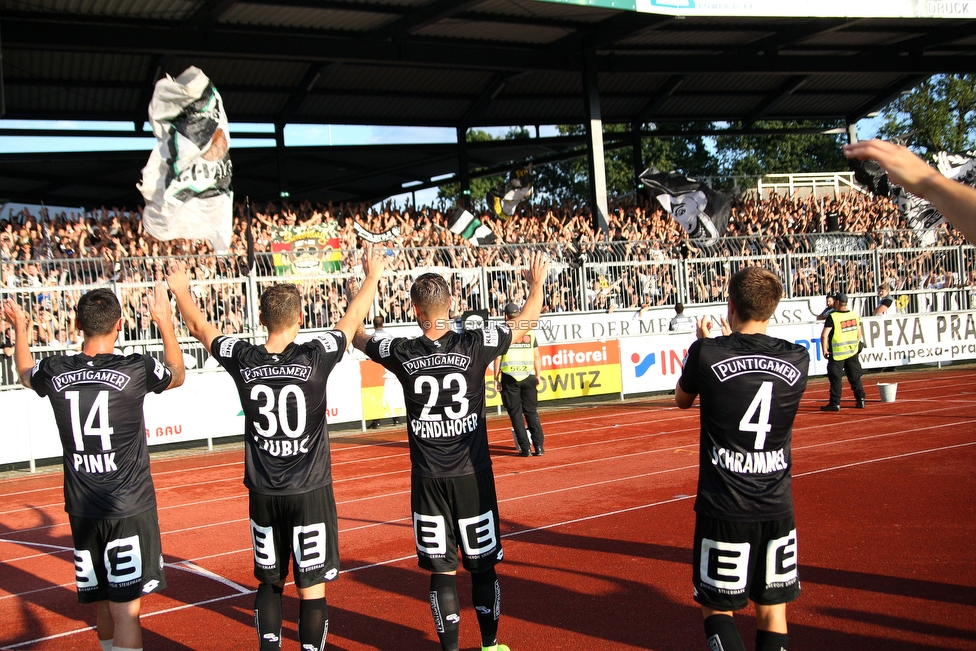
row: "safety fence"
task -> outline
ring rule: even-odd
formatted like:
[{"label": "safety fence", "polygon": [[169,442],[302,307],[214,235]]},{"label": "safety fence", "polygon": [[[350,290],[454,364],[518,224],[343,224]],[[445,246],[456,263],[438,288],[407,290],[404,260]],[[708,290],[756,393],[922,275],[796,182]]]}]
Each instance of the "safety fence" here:
[{"label": "safety fence", "polygon": [[[866,236],[824,235],[821,243],[809,242],[811,250],[779,252],[774,247],[730,245],[736,251],[757,249],[750,255],[714,255],[682,258],[664,255],[659,242],[609,243],[603,256],[595,245],[538,244],[510,245],[485,251],[474,248],[395,250],[390,269],[381,281],[370,317],[380,314],[388,324],[413,322],[408,290],[419,273],[439,272],[452,284],[456,315],[474,309],[497,317],[508,302],[521,303],[526,295],[521,277],[527,253],[540,248],[554,257],[544,299],[547,313],[577,313],[704,305],[724,302],[728,277],[745,266],[761,265],[777,273],[783,280],[786,299],[815,298],[822,303],[824,295],[841,290],[849,295],[852,307],[863,316],[871,315],[878,304],[878,288],[887,286],[894,302],[892,313],[916,314],[976,308],[976,248],[968,245],[864,248]],[[34,262],[30,273],[0,289],[0,298],[13,297],[32,316],[32,347],[42,355],[78,348],[78,334],[74,328],[74,307],[82,293],[96,286],[111,286],[123,305],[123,325],[118,342],[121,350],[131,346],[154,347],[162,343],[149,315],[149,291],[155,282],[164,280],[167,266],[178,259],[128,259],[106,266],[99,261],[79,260]],[[360,251],[343,252],[346,271],[299,276],[276,276],[268,255],[248,273],[235,257],[204,256],[183,260],[193,263],[191,288],[204,315],[223,332],[255,337],[262,331],[257,316],[257,300],[266,285],[284,281],[296,283],[305,301],[304,329],[329,328],[344,312],[350,296],[358,290],[356,269]],[[10,362],[12,334],[6,324],[0,335],[0,389],[12,385]],[[189,344],[186,352],[202,365],[206,353]],[[189,339],[184,325],[176,322],[181,340]],[[44,266],[44,280],[31,276]]]},{"label": "safety fence", "polygon": [[[597,396],[626,397],[674,389],[694,332],[669,332],[668,322],[674,310],[658,308],[644,312],[553,314],[542,317],[537,330],[541,360],[539,395],[541,402]],[[208,360],[202,371],[189,371],[183,387],[145,398],[146,433],[148,445],[183,444],[241,435],[244,428],[239,399],[232,378]],[[865,369],[894,368],[922,364],[944,364],[976,359],[976,311],[865,317],[862,364]],[[330,425],[354,424],[363,429],[369,420],[405,416],[401,386],[383,368],[355,352],[345,356],[331,373],[327,387],[327,418]],[[0,464],[21,463],[62,456],[52,408],[30,390],[0,391],[0,413],[4,413],[4,431],[15,432],[0,448]],[[782,302],[769,327],[769,334],[805,346],[809,355],[809,375],[825,375],[827,365],[819,343],[822,325],[812,320],[811,301],[794,299]],[[724,304],[688,308],[691,315],[715,318],[724,313]],[[500,410],[501,400],[492,381],[486,382],[486,405]],[[421,333],[416,324],[390,327],[392,336],[415,336]],[[866,388],[876,395],[866,377]],[[301,339],[313,336],[304,332]]]}]

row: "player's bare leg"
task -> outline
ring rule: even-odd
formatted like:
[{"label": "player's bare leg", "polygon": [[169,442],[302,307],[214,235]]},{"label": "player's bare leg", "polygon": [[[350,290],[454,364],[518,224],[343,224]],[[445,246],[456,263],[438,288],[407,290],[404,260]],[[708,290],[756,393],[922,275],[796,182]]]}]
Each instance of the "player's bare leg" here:
[{"label": "player's bare leg", "polygon": [[779,651],[788,649],[787,623],[786,616],[786,604],[766,605],[756,604],[757,633],[756,644],[756,651]]},{"label": "player's bare leg", "polygon": [[114,626],[108,600],[96,601],[96,630],[99,642],[103,651],[111,651],[113,645],[114,631]]},{"label": "player's bare leg", "polygon": [[325,647],[328,631],[329,617],[326,596],[325,582],[305,588],[298,588],[300,599],[300,610],[298,622],[298,627],[300,644],[303,651],[322,651]]},{"label": "player's bare leg", "polygon": [[143,649],[140,620],[141,598],[126,602],[109,602],[109,609],[114,627],[113,649],[119,650],[124,649]]}]

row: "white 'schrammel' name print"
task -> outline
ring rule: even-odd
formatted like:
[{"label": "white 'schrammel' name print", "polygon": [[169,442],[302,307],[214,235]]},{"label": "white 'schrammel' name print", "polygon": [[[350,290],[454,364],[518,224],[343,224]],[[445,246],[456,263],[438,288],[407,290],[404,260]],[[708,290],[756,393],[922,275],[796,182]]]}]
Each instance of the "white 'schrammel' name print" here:
[{"label": "white 'schrammel' name print", "polygon": [[426,421],[415,419],[411,421],[413,433],[417,437],[426,439],[456,437],[474,431],[478,424],[478,414],[471,414],[462,418],[442,421]]},{"label": "white 'schrammel' name print", "polygon": [[739,452],[719,447],[713,447],[710,454],[712,464],[736,474],[764,474],[783,471],[788,468],[783,449],[751,452]]},{"label": "white 'schrammel' name print", "polygon": [[309,378],[311,371],[311,367],[304,365],[285,364],[281,365],[262,366],[253,368],[241,368],[241,375],[245,382],[270,378],[275,379],[295,379],[303,381]]},{"label": "white 'schrammel' name print", "polygon": [[82,369],[61,374],[53,377],[52,382],[56,392],[60,392],[67,387],[78,384],[101,384],[122,391],[131,379],[128,375],[113,370],[101,369]]},{"label": "white 'schrammel' name print", "polygon": [[793,365],[780,359],[762,355],[750,355],[730,358],[713,364],[712,369],[719,381],[723,382],[746,373],[765,373],[779,377],[792,387],[802,376],[801,371]]},{"label": "white 'schrammel' name print", "polygon": [[403,362],[404,369],[410,374],[414,374],[418,372],[439,369],[453,369],[466,370],[471,363],[471,358],[466,355],[455,353],[435,353],[430,355],[409,360]]}]

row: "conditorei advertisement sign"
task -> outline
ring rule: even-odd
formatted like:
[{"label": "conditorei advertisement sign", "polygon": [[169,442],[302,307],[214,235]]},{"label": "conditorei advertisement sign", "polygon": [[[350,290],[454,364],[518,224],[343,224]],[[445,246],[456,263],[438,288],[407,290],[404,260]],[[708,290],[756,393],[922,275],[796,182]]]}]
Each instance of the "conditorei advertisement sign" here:
[{"label": "conditorei advertisement sign", "polygon": [[910,18],[971,18],[976,16],[976,6],[967,1],[939,0],[795,0],[789,3],[778,0],[752,0],[745,2],[738,0],[544,0],[550,2],[652,13],[687,16],[809,17]]},{"label": "conditorei advertisement sign", "polygon": [[541,373],[541,380],[538,386],[539,400],[547,400],[609,394],[617,394],[621,392],[620,350],[618,341],[613,340],[553,345],[539,345],[542,366]]}]

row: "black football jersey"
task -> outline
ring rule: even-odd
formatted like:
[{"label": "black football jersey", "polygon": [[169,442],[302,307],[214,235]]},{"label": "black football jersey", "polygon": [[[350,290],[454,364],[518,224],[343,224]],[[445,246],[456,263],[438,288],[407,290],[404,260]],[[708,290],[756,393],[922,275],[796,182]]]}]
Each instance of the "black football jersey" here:
[{"label": "black football jersey", "polygon": [[346,337],[341,331],[333,330],[303,344],[291,343],[282,353],[268,353],[265,348],[230,336],[216,337],[212,343],[212,355],[229,372],[237,387],[245,418],[245,484],[249,490],[266,495],[289,495],[300,494],[332,484],[326,405],[326,387],[329,374],[342,357],[346,347]]},{"label": "black football jersey", "polygon": [[73,356],[56,356],[39,360],[32,371],[31,384],[38,395],[50,398],[63,449],[65,511],[74,516],[98,519],[117,519],[135,515],[156,506],[153,482],[151,478],[143,409],[144,396],[149,392],[160,393],[170,385],[171,373],[163,364],[151,357],[137,354],[126,356],[103,354],[92,357],[80,354]]},{"label": "black football jersey", "polygon": [[802,346],[761,334],[745,335],[735,333],[730,336],[698,340],[692,344],[679,382],[683,391],[700,396],[700,467],[696,511],[710,517],[736,521],[765,521],[791,516],[793,511],[791,484],[791,439],[793,422],[807,382],[809,359],[807,350]]},{"label": "black football jersey", "polygon": [[395,374],[403,387],[407,417],[408,435],[413,472],[416,476],[432,478],[455,477],[477,472],[491,466],[487,437],[485,401],[485,371],[496,357],[505,353],[511,343],[511,331],[506,324],[490,323],[481,328],[452,332],[435,341],[423,336],[416,338],[371,338],[364,351],[370,358]]}]

